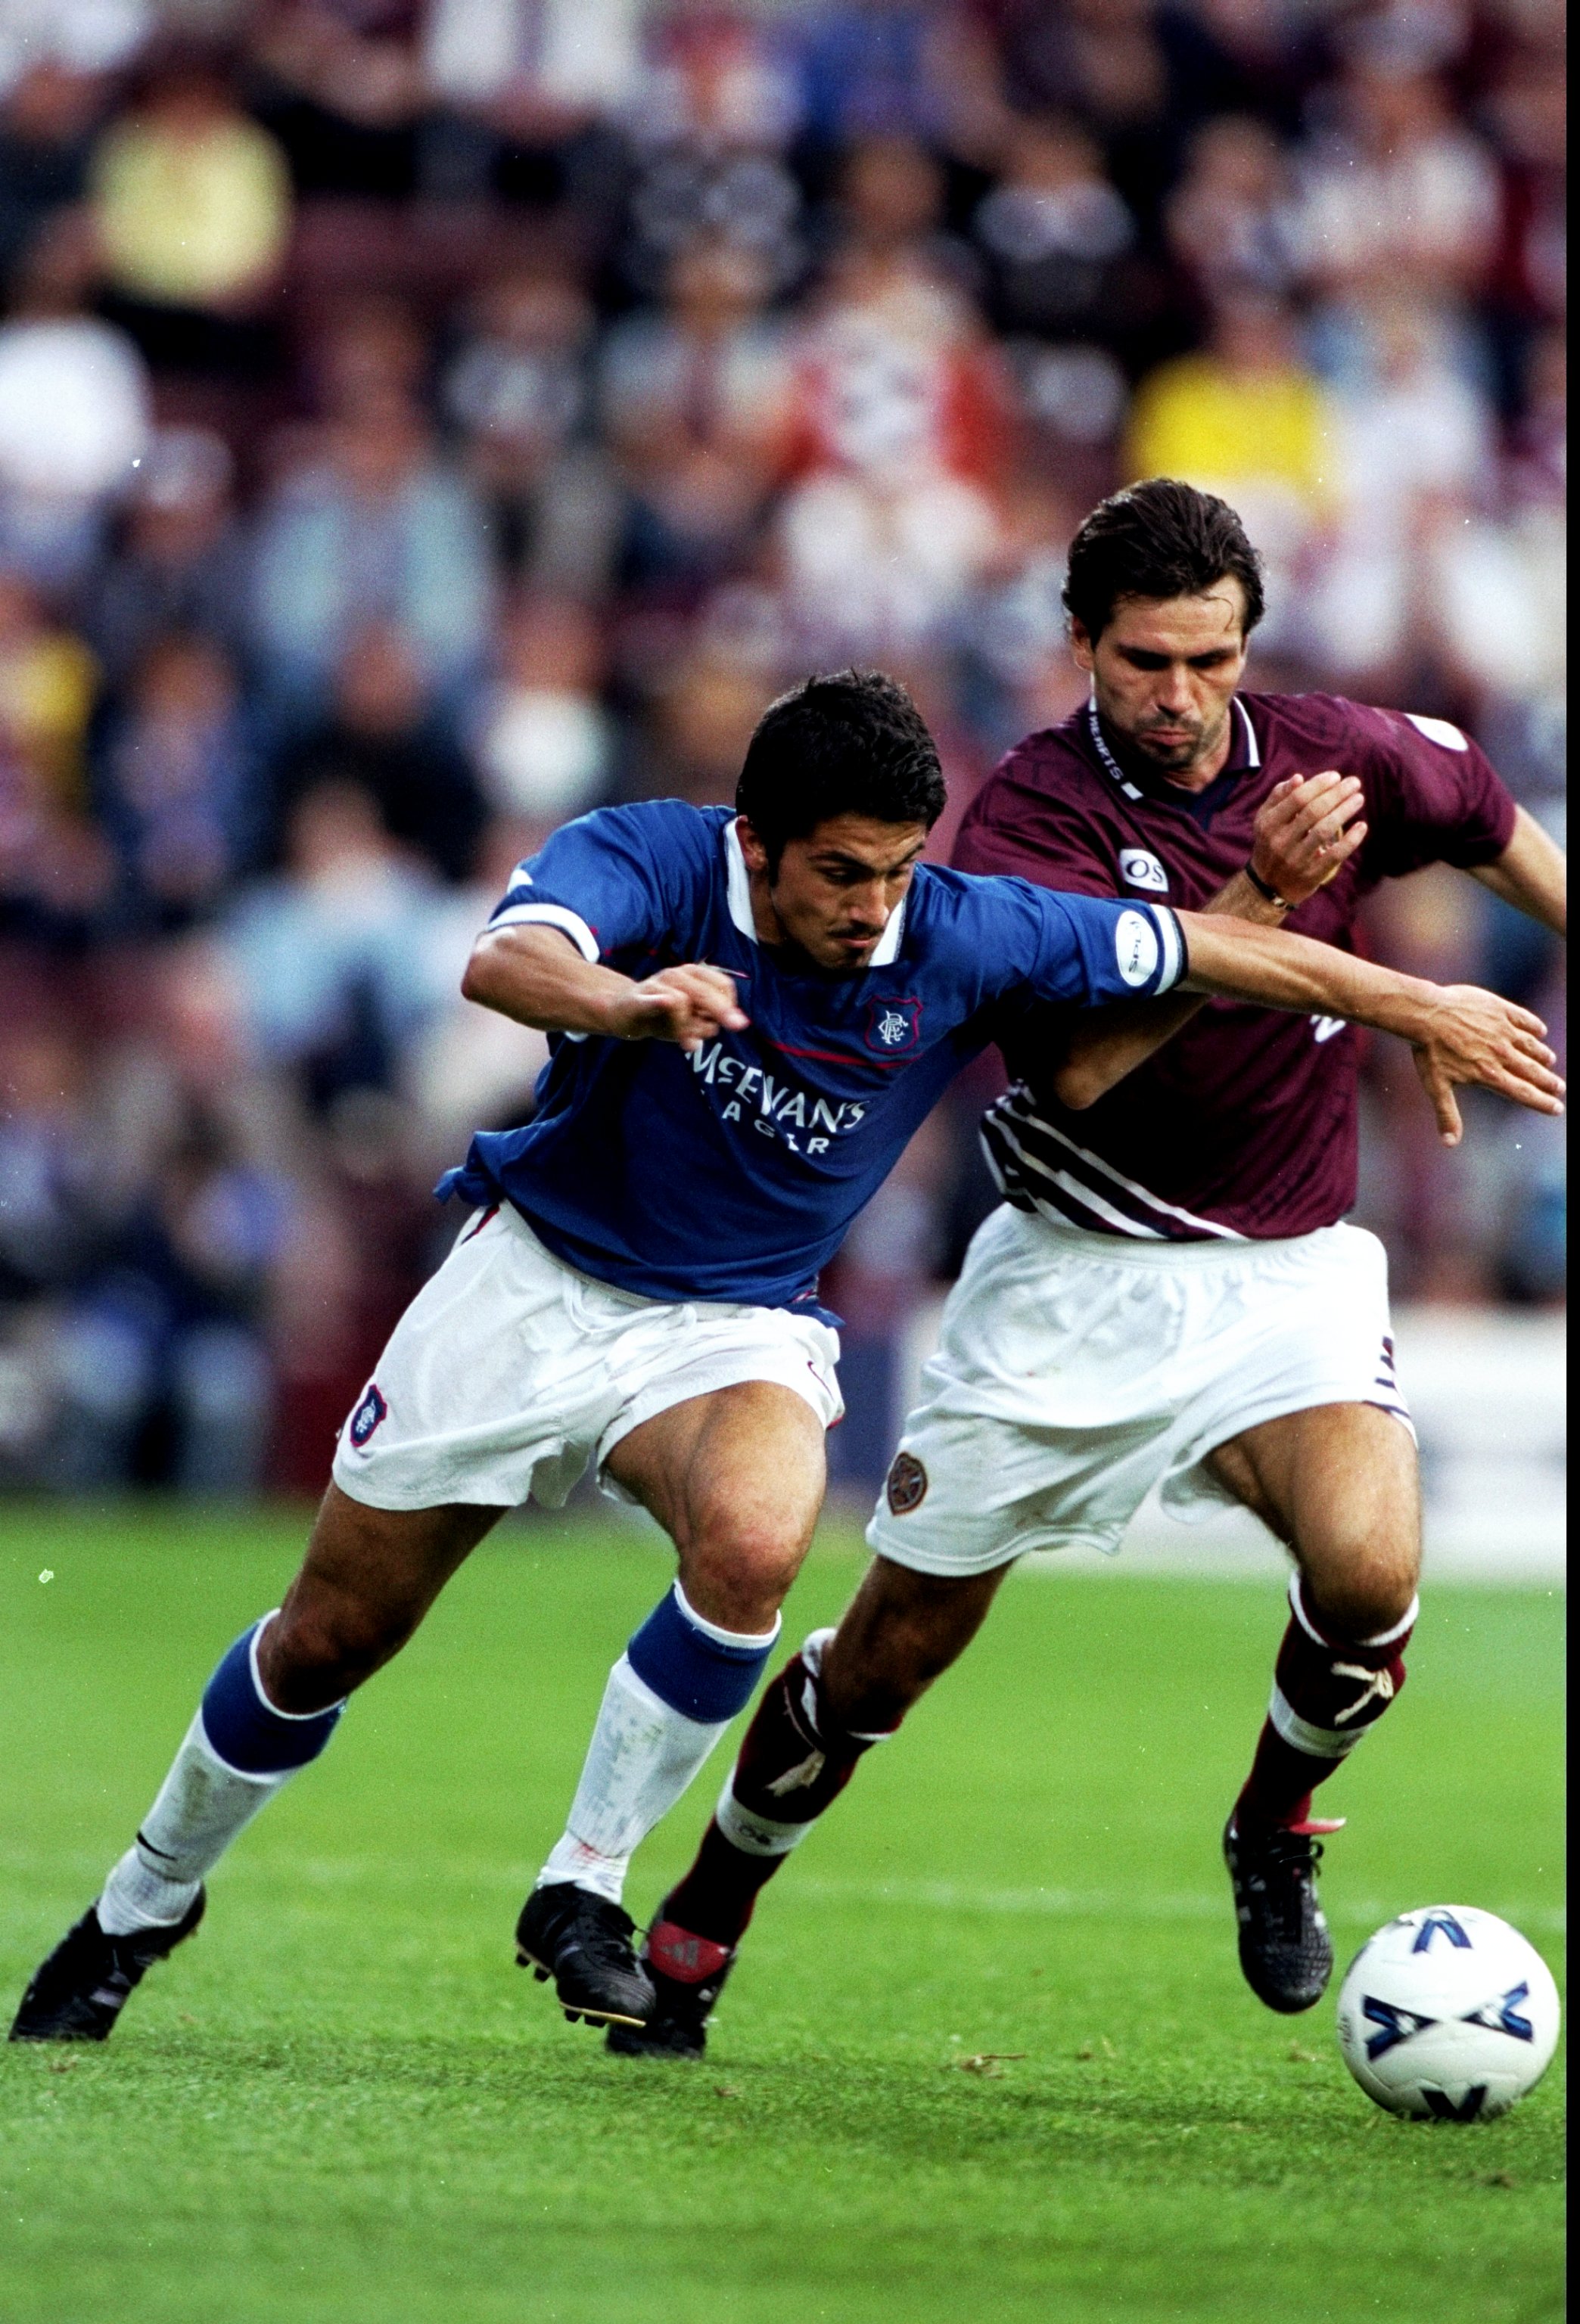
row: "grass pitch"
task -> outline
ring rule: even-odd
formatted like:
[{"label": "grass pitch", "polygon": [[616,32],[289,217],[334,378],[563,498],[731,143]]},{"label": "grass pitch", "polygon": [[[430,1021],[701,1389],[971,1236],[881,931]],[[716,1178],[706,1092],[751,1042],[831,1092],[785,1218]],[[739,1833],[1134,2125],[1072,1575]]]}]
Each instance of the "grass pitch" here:
[{"label": "grass pitch", "polygon": [[[106,2049],[0,2049],[0,2319],[20,2324],[930,2324],[978,2316],[1013,2324],[1528,2324],[1559,2314],[1559,2072],[1510,2118],[1487,2126],[1402,2125],[1373,2109],[1341,2069],[1328,2005],[1295,2022],[1265,2014],[1240,1985],[1217,1834],[1255,1731],[1282,1610],[1270,1587],[1095,1575],[1016,1575],[981,1640],[767,1894],[702,2068],[614,2061],[512,1964],[511,1931],[527,1878],[559,1831],[607,1664],[669,1576],[656,1541],[589,1524],[514,1527],[476,1553],[408,1652],[356,1702],[329,1754],[268,1811],[219,1871],[200,1938],[150,1978]],[[0,1997],[11,1998],[125,1844],[222,1646],[280,1593],[299,1554],[300,1520],[57,1510],[0,1517]],[[1559,1601],[1544,1594],[1445,1587],[1427,1600],[1406,1700],[1334,1788],[1353,1826],[1332,1848],[1325,1893],[1343,1957],[1391,1912],[1431,1900],[1472,1901],[1507,1914],[1554,1957],[1559,1921]],[[639,1856],[631,1901],[642,1915],[689,1858],[725,1756]],[[860,1568],[856,1546],[836,1535],[813,1556],[787,1616],[787,1637],[836,1616]]]}]

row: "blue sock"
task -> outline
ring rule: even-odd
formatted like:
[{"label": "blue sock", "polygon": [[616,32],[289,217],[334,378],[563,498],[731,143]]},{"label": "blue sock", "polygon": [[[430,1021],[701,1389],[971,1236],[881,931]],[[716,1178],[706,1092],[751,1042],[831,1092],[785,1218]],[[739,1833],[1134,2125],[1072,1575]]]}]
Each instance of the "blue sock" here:
[{"label": "blue sock", "polygon": [[256,1640],[272,1614],[260,1618],[230,1646],[212,1674],[200,1702],[203,1729],[214,1752],[232,1768],[254,1775],[282,1775],[312,1762],[326,1748],[345,1708],[344,1701],[315,1713],[293,1714],[277,1710],[264,1696],[256,1668]]},{"label": "blue sock", "polygon": [[234,1643],[218,1664],[163,1784],[130,1849],[112,1869],[97,1905],[102,1928],[118,1933],[179,1922],[194,1901],[202,1879],[230,1843],[295,1772],[322,1753],[344,1710],[343,1702],[308,1715],[281,1712],[264,1698],[256,1671],[256,1639],[272,1615],[266,1615]]},{"label": "blue sock", "polygon": [[633,1637],[610,1674],[567,1826],[540,1876],[540,1886],[568,1881],[619,1903],[630,1856],[648,1831],[684,1793],[734,1716],[746,1706],[779,1634],[779,1622],[766,1634],[746,1637],[722,1629],[694,1613],[677,1583]]},{"label": "blue sock", "polygon": [[709,1724],[727,1722],[746,1706],[780,1633],[778,1618],[769,1634],[747,1637],[724,1630],[696,1614],[677,1582],[630,1639],[626,1652],[632,1669],[660,1699],[691,1720]]}]

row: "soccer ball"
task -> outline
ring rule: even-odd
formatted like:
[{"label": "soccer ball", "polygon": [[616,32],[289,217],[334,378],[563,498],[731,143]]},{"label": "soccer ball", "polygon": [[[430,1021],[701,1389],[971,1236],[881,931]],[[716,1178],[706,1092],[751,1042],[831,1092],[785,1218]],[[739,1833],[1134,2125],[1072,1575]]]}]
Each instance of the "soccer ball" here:
[{"label": "soccer ball", "polygon": [[1400,2116],[1470,2122],[1501,2116],[1536,2084],[1553,2056],[1561,2016],[1556,1986],[1546,1963],[1520,1932],[1489,1912],[1456,1905],[1436,1905],[1401,1914],[1376,1932],[1359,1951],[1344,1979],[1337,2004],[1337,2037],[1345,2063],[1359,2084],[1379,2105]]}]

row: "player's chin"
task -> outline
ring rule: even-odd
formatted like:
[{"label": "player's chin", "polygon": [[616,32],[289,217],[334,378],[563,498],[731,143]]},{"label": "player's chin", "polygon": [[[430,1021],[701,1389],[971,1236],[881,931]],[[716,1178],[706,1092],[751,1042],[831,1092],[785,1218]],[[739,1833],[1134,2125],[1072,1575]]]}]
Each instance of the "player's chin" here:
[{"label": "player's chin", "polygon": [[1167,734],[1144,733],[1136,738],[1143,751],[1160,766],[1169,769],[1177,769],[1189,765],[1201,749],[1201,736],[1197,733],[1171,732]]},{"label": "player's chin", "polygon": [[827,956],[822,964],[836,973],[858,975],[867,968],[880,939],[876,936],[857,938],[835,938],[830,940]]}]

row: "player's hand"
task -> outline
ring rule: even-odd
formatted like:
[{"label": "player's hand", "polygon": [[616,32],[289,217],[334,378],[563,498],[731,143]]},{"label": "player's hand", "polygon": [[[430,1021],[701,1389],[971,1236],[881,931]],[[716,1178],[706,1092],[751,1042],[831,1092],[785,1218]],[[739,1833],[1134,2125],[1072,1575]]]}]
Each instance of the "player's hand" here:
[{"label": "player's hand", "polygon": [[672,1041],[689,1055],[719,1031],[743,1029],[751,1021],[738,1005],[735,981],[723,971],[703,964],[688,964],[663,970],[630,988],[611,1010],[610,1032],[624,1039],[661,1039]]},{"label": "player's hand", "polygon": [[1301,903],[1328,881],[1363,843],[1369,827],[1362,817],[1364,803],[1360,779],[1331,770],[1311,775],[1288,777],[1272,788],[1257,815],[1251,861],[1257,876],[1293,906]]},{"label": "player's hand", "polygon": [[1538,1018],[1496,995],[1468,984],[1441,989],[1430,1009],[1425,1033],[1413,1046],[1418,1072],[1436,1113],[1441,1139],[1449,1148],[1459,1144],[1464,1128],[1454,1092],[1456,1084],[1474,1084],[1492,1089],[1529,1110],[1551,1115],[1562,1114],[1565,1085],[1556,1072],[1556,1055],[1544,1040],[1547,1027]]}]

